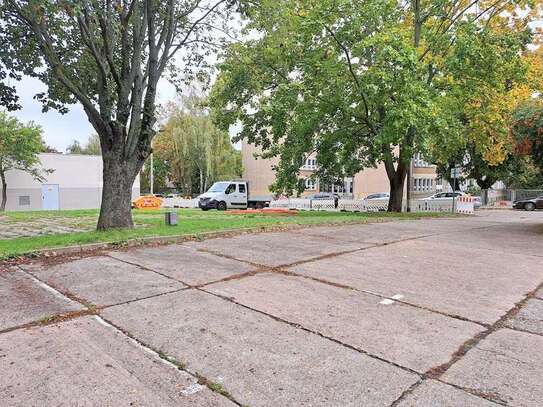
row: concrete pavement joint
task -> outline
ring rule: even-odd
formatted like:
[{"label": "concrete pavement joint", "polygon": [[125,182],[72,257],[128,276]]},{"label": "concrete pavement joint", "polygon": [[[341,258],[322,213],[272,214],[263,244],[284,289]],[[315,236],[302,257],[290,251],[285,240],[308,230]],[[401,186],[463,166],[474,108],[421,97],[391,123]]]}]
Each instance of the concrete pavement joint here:
[{"label": "concrete pavement joint", "polygon": [[[512,329],[504,325],[508,320],[514,318],[527,303],[532,298],[534,298],[537,291],[543,288],[543,282],[527,294],[522,300],[517,303],[493,324],[489,326],[486,330],[479,333],[462,344],[448,362],[430,369],[422,376],[426,379],[435,379],[451,385],[453,384],[441,380],[442,375],[459,361],[472,349],[491,334],[502,328]],[[470,390],[454,386],[470,393],[494,402],[498,404],[507,405],[507,402],[501,399],[495,394],[482,393],[472,389]]]},{"label": "concrete pavement joint", "polygon": [[162,351],[153,347],[138,339],[129,332],[118,326],[101,315],[97,316],[102,320],[104,324],[108,324],[112,328],[118,331],[125,336],[153,355],[178,369],[187,373],[197,379],[198,384],[205,386],[210,390],[228,399],[238,406],[245,407],[241,403],[234,398],[221,384],[213,382],[197,372],[193,372],[187,369],[186,364],[167,355]]},{"label": "concrete pavement joint", "polygon": [[117,261],[130,265],[135,266],[143,270],[150,271],[156,274],[173,281],[181,283],[187,286],[187,287],[191,287],[192,286],[184,281],[183,281],[170,276],[153,269],[134,262],[130,262],[130,261],[124,259],[120,259],[110,255],[111,254],[107,254],[104,256],[106,256]]},{"label": "concrete pavement joint", "polygon": [[397,295],[389,296],[375,292],[356,288],[351,286],[333,282],[321,278],[309,276],[286,270],[278,269],[272,269],[268,271],[300,278],[306,279],[328,285],[374,296],[384,300],[388,300],[411,307],[437,314],[447,317],[479,325],[488,329],[489,324],[477,321],[455,314],[451,314],[424,306],[412,303],[398,298]]},{"label": "concrete pavement joint", "polygon": [[87,309],[56,314],[20,325],[0,330],[0,334],[36,326],[44,326],[66,321],[89,315],[98,315],[101,310],[116,306],[122,305],[157,297],[182,291],[192,288],[191,286],[184,287],[180,289],[173,290],[121,302],[107,305],[98,305],[94,304],[89,301],[77,296],[70,292],[59,288],[36,277],[27,271],[19,267],[20,271],[26,274],[43,288],[54,293],[58,298],[82,305]]},{"label": "concrete pavement joint", "polygon": [[97,309],[85,309],[77,311],[73,311],[47,316],[46,316],[38,320],[32,321],[31,322],[0,330],[0,335],[11,332],[17,330],[24,329],[41,326],[46,326],[68,321],[76,319],[82,317],[90,315],[97,315]]},{"label": "concrete pavement joint", "polygon": [[[282,266],[269,266],[262,264],[239,259],[232,256],[220,253],[207,249],[197,249],[200,251],[231,260],[234,260],[246,263],[258,268],[257,270],[239,275],[237,279],[228,277],[224,279],[210,282],[190,288],[199,288],[208,286],[220,282],[239,279],[254,276],[254,275],[269,272],[292,276],[306,279],[340,288],[350,290],[375,296],[386,300],[390,300],[415,308],[423,310],[459,320],[476,324],[483,327],[487,328],[489,324],[484,323],[467,318],[459,315],[451,314],[440,311],[427,307],[408,302],[400,299],[391,297],[371,291],[358,289],[350,286],[314,277],[299,274],[285,269],[296,265],[309,263],[327,258],[331,258],[345,254],[356,252],[374,247],[360,248],[343,252],[338,252],[316,257],[311,259],[301,261]],[[394,242],[397,243],[404,241],[416,239],[417,238],[408,238],[403,240]],[[379,245],[384,247],[387,243]]]},{"label": "concrete pavement joint", "polygon": [[411,394],[424,382],[425,378],[421,377],[418,381],[414,383],[408,388],[400,394],[400,395],[397,399],[393,401],[390,407],[396,407],[401,402],[409,395]]},{"label": "concrete pavement joint", "polygon": [[53,291],[69,301],[78,303],[82,305],[86,308],[90,310],[96,309],[97,305],[88,300],[78,296],[68,290],[58,287],[52,283],[45,281],[24,269],[18,266],[19,269],[28,276],[38,282],[40,286],[47,286],[49,291]]},{"label": "concrete pavement joint", "polygon": [[[499,226],[504,226],[500,223],[493,223],[495,224],[480,226],[472,227],[468,227],[462,230],[452,230],[424,235],[411,237],[404,239],[395,240],[388,242],[381,243],[373,241],[361,241],[360,243],[370,244],[374,244],[378,245],[381,244],[385,245],[390,244],[401,242],[407,240],[419,239],[427,237],[437,236],[449,234],[461,233],[466,231],[477,230]],[[310,233],[308,234],[303,234],[308,236],[325,238],[334,240],[346,243],[347,241],[341,238],[319,234]],[[452,219],[450,218],[422,218],[425,220],[435,221],[439,221],[442,219]],[[303,230],[294,230],[293,233],[302,234]],[[360,225],[366,225],[372,223],[364,223]]]},{"label": "concrete pavement joint", "polygon": [[265,316],[273,320],[283,323],[300,330],[320,337],[335,343],[356,352],[396,367],[400,369],[416,375],[422,378],[422,374],[408,367],[404,366],[368,352],[364,350],[348,344],[329,336],[323,334],[317,331],[307,328],[300,324],[293,322],[287,320],[257,309],[251,307],[236,301],[232,298],[208,291],[203,288],[197,288],[197,290],[237,305],[250,311],[252,311]]},{"label": "concrete pavement joint", "polygon": [[[103,324],[107,324],[120,332],[134,342],[163,361],[167,362],[173,365],[178,369],[184,371],[197,379],[198,384],[206,386],[212,391],[225,397],[240,407],[245,407],[236,400],[219,384],[213,382],[196,372],[192,372],[186,369],[183,363],[179,362],[160,351],[155,349],[139,340],[128,332],[117,326],[99,314],[102,309],[164,295],[189,289],[190,287],[184,287],[180,289],[143,298],[136,299],[117,304],[106,306],[96,306],[78,298],[71,294],[71,298],[67,296],[65,291],[48,284],[37,278],[35,280],[48,287],[67,299],[72,301],[76,301],[88,309],[59,314],[49,317],[45,320],[34,321],[23,325],[0,330],[0,334],[7,333],[15,330],[39,326],[44,326],[64,322],[85,316],[92,315]],[[25,270],[21,269],[23,273],[33,276]]]},{"label": "concrete pavement joint", "polygon": [[495,404],[498,405],[509,406],[508,402],[501,399],[496,394],[490,393],[485,393],[471,388],[460,386],[456,384],[446,382],[438,378],[436,379],[432,379],[444,384],[453,387],[457,389]]},{"label": "concrete pavement joint", "polygon": [[250,265],[256,267],[261,267],[259,268],[267,267],[271,267],[266,265],[238,258],[209,249],[203,248],[202,248],[195,249],[201,253],[205,253],[230,260],[232,260]]},{"label": "concrete pavement joint", "polygon": [[121,304],[133,302],[157,296],[193,288],[203,287],[209,285],[243,278],[255,275],[267,271],[268,267],[263,265],[251,264],[256,267],[256,269],[240,273],[236,273],[220,279],[214,280],[199,284],[191,284],[185,281],[180,280],[160,272],[152,268],[141,265],[137,263],[107,255],[109,257],[127,264],[139,267],[144,270],[152,272],[177,282],[184,284],[186,287],[181,289],[155,295],[140,298],[113,305],[121,305]]},{"label": "concrete pavement joint", "polygon": [[98,306],[97,307],[98,310],[101,310],[117,306],[129,304],[140,301],[158,297],[166,295],[180,292],[191,289],[193,287],[188,286],[186,287],[182,287],[182,288],[164,292],[147,296],[133,299],[113,304]]},{"label": "concrete pavement joint", "polygon": [[[241,262],[258,267],[271,267],[286,268],[309,263],[329,258],[332,258],[347,254],[350,254],[375,248],[379,248],[395,244],[431,237],[463,232],[465,231],[449,231],[441,233],[434,233],[394,240],[387,242],[377,243],[379,242],[358,242],[361,244],[369,244],[372,246],[365,247],[361,247],[354,249],[329,253],[290,263],[283,264],[276,266],[268,266],[239,258],[215,251],[211,249],[199,248],[198,251]],[[500,224],[488,225],[478,227],[468,228],[465,230],[477,230],[500,226]],[[330,238],[329,236],[316,235],[311,235],[315,237]],[[334,239],[339,240],[339,239],[331,237]]]}]

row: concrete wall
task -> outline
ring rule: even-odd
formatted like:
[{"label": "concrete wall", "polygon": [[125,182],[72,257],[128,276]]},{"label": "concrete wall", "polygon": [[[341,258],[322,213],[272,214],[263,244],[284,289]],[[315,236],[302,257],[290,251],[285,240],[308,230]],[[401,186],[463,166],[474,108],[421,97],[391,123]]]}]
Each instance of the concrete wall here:
[{"label": "concrete wall", "polygon": [[[47,174],[43,182],[36,181],[28,174],[21,171],[9,171],[6,178],[7,184],[7,210],[42,210],[42,185],[59,185],[59,203],[60,209],[94,209],[100,207],[102,188],[102,160],[100,156],[79,155],[45,154],[40,154],[41,168],[54,170],[51,174]],[[134,199],[140,194],[139,175],[135,181],[132,194]],[[29,200],[28,205],[20,205],[22,199],[23,203]]]},{"label": "concrete wall", "polygon": [[370,194],[384,192],[389,192],[390,186],[384,165],[380,164],[377,168],[368,168],[356,174],[355,174],[353,182],[353,194],[355,199],[360,198],[364,198]]}]

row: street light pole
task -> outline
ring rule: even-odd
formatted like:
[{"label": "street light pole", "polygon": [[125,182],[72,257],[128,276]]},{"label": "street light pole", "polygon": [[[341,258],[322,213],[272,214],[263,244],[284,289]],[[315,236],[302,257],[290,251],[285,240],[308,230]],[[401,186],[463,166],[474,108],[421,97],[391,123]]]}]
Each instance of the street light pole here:
[{"label": "street light pole", "polygon": [[406,210],[407,212],[411,212],[411,191],[412,171],[413,159],[411,158],[410,160],[408,169],[407,174],[407,184],[406,199],[407,201],[406,206]]},{"label": "street light pole", "polygon": [[150,195],[153,195],[154,193],[154,165],[153,152],[151,152],[150,159]]}]

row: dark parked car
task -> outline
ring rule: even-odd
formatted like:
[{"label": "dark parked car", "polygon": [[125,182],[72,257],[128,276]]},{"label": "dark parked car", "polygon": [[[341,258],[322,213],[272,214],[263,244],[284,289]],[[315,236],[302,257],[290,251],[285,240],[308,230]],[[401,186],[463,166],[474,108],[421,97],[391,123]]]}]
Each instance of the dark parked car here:
[{"label": "dark parked car", "polygon": [[528,199],[516,201],[513,204],[513,208],[518,209],[523,209],[527,211],[532,211],[536,209],[543,209],[543,195],[540,196],[532,199]]}]

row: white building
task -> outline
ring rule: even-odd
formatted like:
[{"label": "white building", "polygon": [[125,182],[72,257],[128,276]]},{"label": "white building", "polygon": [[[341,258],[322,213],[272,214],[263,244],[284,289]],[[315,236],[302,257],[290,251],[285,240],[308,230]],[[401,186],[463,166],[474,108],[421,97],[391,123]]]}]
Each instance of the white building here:
[{"label": "white building", "polygon": [[[102,156],[82,155],[73,154],[68,155],[60,154],[44,153],[39,155],[41,166],[45,169],[53,169],[52,173],[46,174],[43,182],[36,181],[32,176],[22,171],[15,170],[6,172],[7,194],[7,200],[6,211],[22,210],[92,209],[100,208],[103,181],[102,180]],[[132,193],[133,198],[139,197],[140,185],[138,175],[133,186]]]}]

